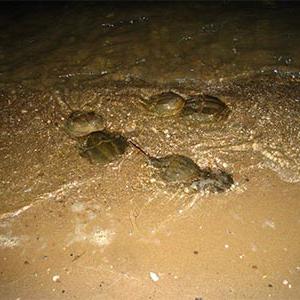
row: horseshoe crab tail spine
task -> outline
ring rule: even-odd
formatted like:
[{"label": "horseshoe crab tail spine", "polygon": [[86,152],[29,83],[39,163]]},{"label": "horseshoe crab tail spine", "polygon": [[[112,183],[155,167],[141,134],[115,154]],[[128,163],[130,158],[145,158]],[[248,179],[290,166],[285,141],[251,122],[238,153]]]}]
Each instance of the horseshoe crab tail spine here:
[{"label": "horseshoe crab tail spine", "polygon": [[128,141],[133,147],[137,149],[147,158],[148,162],[148,164],[156,168],[161,166],[161,163],[160,159],[152,156],[144,150],[138,145],[131,140],[128,140]]},{"label": "horseshoe crab tail spine", "polygon": [[129,139],[128,141],[133,147],[137,149],[144,155],[148,158],[152,157],[138,145],[131,140]]},{"label": "horseshoe crab tail spine", "polygon": [[160,160],[156,159],[158,158],[153,157],[150,155],[145,151],[138,145],[136,143],[129,139],[128,141],[132,146],[140,151],[147,159],[149,164],[154,165],[155,167],[155,163]]}]

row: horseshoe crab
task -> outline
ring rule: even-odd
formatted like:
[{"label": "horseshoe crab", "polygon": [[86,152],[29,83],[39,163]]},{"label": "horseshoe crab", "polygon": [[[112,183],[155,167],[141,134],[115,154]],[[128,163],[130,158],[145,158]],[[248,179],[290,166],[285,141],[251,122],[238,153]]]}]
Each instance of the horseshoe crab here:
[{"label": "horseshoe crab", "polygon": [[170,185],[185,186],[191,191],[201,191],[206,190],[214,192],[222,192],[230,188],[234,182],[231,174],[221,171],[214,172],[209,169],[202,169],[190,158],[182,155],[174,154],[161,157],[152,157],[137,145],[131,141],[129,142],[142,153],[147,159],[150,165],[154,167],[159,177],[166,183]]},{"label": "horseshoe crab", "polygon": [[66,120],[65,123],[65,130],[71,137],[76,138],[82,137],[86,136],[92,132],[100,131],[104,129],[104,121],[103,117],[96,113],[92,111],[73,111]]},{"label": "horseshoe crab", "polygon": [[199,114],[218,116],[228,115],[229,111],[230,111],[226,104],[216,97],[208,95],[199,95],[191,97],[186,99],[179,95],[171,91],[167,92],[163,92],[163,93],[151,96],[149,99],[144,99],[140,101],[144,107],[151,113],[163,117],[168,117],[178,115],[191,115],[196,113]]},{"label": "horseshoe crab", "polygon": [[152,96],[148,99],[144,99],[140,101],[146,109],[150,112],[159,116],[164,117],[172,116],[177,115],[181,112],[186,103],[185,99],[179,95],[173,92],[169,91],[170,92],[164,92],[160,94]]},{"label": "horseshoe crab", "polygon": [[185,115],[191,115],[197,113],[202,115],[211,116],[219,118],[226,117],[229,115],[230,111],[229,107],[222,101],[218,98],[214,96],[204,94],[189,98],[182,112],[184,116]]},{"label": "horseshoe crab", "polygon": [[119,158],[126,150],[129,145],[126,138],[119,134],[106,131],[97,131],[89,134],[86,138],[82,146],[80,146],[80,156],[87,158],[91,162],[98,163],[104,165],[113,161]]}]

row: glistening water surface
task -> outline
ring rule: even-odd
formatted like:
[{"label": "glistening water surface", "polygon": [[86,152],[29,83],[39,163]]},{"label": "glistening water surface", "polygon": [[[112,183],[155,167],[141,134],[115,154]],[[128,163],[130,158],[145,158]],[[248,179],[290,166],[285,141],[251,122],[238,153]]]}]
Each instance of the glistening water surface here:
[{"label": "glistening water surface", "polygon": [[35,85],[39,82],[46,84],[66,79],[80,80],[89,80],[106,76],[123,79],[130,77],[140,78],[152,82],[197,82],[230,77],[253,71],[282,69],[284,73],[294,73],[299,76],[299,15],[299,5],[287,2],[269,3],[247,3],[243,5],[236,3],[188,3],[139,3],[97,4],[89,3],[85,5],[77,4],[15,4],[1,12],[1,82],[9,82],[22,80],[31,82]]},{"label": "glistening water surface", "polygon": [[[300,173],[300,37],[299,4],[288,2],[263,1],[243,4],[233,2],[195,3],[70,3],[2,4],[0,23],[0,130],[1,185],[0,192],[0,242],[1,264],[0,283],[3,299],[59,299],[63,296],[67,299],[297,299],[300,295],[299,263],[300,225],[299,213]],[[144,157],[132,147],[118,160],[104,167],[91,164],[78,153],[77,141],[70,138],[63,129],[65,120],[73,110],[92,110],[102,115],[107,130],[118,132],[131,139],[154,157],[175,153],[188,156],[203,168],[222,169],[233,175],[235,185],[225,193],[190,193],[166,186],[145,163]],[[162,118],[151,114],[139,104],[141,100],[171,90],[186,99],[199,94],[209,94],[220,98],[231,109],[228,118],[211,120],[199,115]]]}]

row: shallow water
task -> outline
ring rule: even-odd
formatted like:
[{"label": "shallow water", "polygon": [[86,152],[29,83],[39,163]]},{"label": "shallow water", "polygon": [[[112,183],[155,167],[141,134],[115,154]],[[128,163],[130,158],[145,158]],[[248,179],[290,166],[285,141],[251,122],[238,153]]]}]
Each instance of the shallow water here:
[{"label": "shallow water", "polygon": [[7,9],[10,13],[1,18],[1,81],[7,82],[23,80],[35,86],[39,83],[48,85],[58,81],[87,81],[104,76],[116,79],[123,79],[133,77],[152,82],[186,82],[225,78],[240,75],[245,72],[283,68],[285,74],[292,72],[294,76],[299,76],[299,57],[298,50],[300,45],[299,32],[300,22],[298,17],[299,5],[283,2],[274,4],[250,3],[242,6],[235,3],[166,3],[158,5],[149,3],[141,4],[89,4],[85,5],[75,4],[42,4],[34,6],[14,4]]},{"label": "shallow water", "polygon": [[[298,299],[300,294],[299,283],[299,256],[300,128],[299,5],[283,2],[260,2],[241,7],[237,3],[91,4],[41,4],[37,5],[11,4],[1,11],[0,86],[1,127],[0,146],[1,167],[0,216],[1,285],[5,299],[17,299],[65,298],[116,299],[121,296],[130,299]],[[146,164],[144,158],[137,150],[130,148],[121,159],[103,168],[89,163],[78,154],[77,143],[64,132],[64,119],[74,110],[91,109],[103,115],[107,129],[121,133],[134,141],[154,157],[175,153],[189,156],[203,168],[223,169],[234,175],[235,187],[223,194],[191,193],[166,187]],[[162,118],[149,114],[140,104],[140,99],[171,90],[186,98],[202,93],[217,96],[232,110],[227,120],[216,121],[193,116]],[[160,280],[154,283],[153,278],[153,271]]]}]

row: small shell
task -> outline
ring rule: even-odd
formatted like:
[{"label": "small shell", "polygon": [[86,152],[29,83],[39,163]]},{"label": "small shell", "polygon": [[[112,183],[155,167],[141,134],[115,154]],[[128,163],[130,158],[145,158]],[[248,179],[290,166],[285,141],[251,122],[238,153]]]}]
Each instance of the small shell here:
[{"label": "small shell", "polygon": [[160,277],[154,272],[150,272],[149,275],[152,281],[156,282],[159,281]]},{"label": "small shell", "polygon": [[60,282],[60,276],[58,275],[54,275],[52,278],[53,282]]}]

